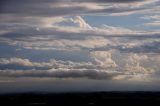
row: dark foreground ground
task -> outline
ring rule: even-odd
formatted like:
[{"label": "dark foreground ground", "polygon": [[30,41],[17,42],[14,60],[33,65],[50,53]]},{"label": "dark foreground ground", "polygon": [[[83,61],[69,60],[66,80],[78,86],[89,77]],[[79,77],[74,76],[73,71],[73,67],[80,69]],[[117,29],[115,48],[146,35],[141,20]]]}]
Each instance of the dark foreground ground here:
[{"label": "dark foreground ground", "polygon": [[142,104],[145,105],[160,106],[160,92],[94,92],[90,93],[48,93],[32,93],[6,94],[1,94],[0,97],[0,106],[93,106],[97,105],[98,106],[103,106],[122,105],[127,105],[129,106],[134,105],[138,105]]}]

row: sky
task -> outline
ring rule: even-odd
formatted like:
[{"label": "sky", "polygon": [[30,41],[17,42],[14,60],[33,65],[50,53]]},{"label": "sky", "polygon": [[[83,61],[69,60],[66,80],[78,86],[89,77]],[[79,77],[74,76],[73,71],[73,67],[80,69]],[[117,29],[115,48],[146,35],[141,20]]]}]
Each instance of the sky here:
[{"label": "sky", "polygon": [[1,0],[0,3],[0,93],[17,92],[34,92],[38,91],[47,92],[57,92],[98,91],[160,91],[160,8],[160,0]]}]

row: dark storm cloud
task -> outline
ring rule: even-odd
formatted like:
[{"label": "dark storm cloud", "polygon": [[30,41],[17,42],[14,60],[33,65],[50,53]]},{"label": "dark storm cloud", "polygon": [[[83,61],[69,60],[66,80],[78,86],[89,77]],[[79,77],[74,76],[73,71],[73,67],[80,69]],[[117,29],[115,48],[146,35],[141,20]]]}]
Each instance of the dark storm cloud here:
[{"label": "dark storm cloud", "polygon": [[116,8],[99,9],[95,10],[89,9],[88,8],[84,6],[63,7],[51,7],[53,8],[45,7],[35,7],[37,6],[30,7],[26,7],[22,6],[18,7],[19,6],[15,7],[13,6],[8,8],[0,11],[1,14],[11,14],[15,15],[14,14],[22,16],[39,16],[43,17],[56,16],[64,16],[71,15],[88,14],[92,14],[109,13],[107,14],[112,13],[119,13],[130,12],[134,12],[146,9],[144,8]]},{"label": "dark storm cloud", "polygon": [[120,8],[114,7],[110,7],[112,8],[107,8],[94,10],[90,10],[89,13],[92,14],[100,14],[109,13],[107,14],[114,13],[125,13],[123,14],[130,12],[136,12],[146,10],[150,11],[148,10],[150,9],[144,8],[130,8],[118,7]]},{"label": "dark storm cloud", "polygon": [[115,2],[122,3],[133,2],[137,2],[137,1],[141,2],[142,1],[146,1],[144,0],[71,0],[74,1],[87,2],[98,2],[96,3],[101,2],[105,2],[103,3],[107,2],[105,3],[110,2],[117,3]]},{"label": "dark storm cloud", "polygon": [[65,2],[93,2],[100,3],[98,2],[102,3],[100,2],[105,3],[111,2],[114,3],[118,3],[116,2],[120,3],[135,2],[139,1],[137,2],[145,1],[147,0],[1,0],[0,4],[1,2],[1,4],[4,3],[2,4],[10,2],[11,3],[18,3],[16,4],[21,3],[27,3],[25,4],[30,3],[39,3],[37,2],[42,3],[42,2],[44,3],[47,2],[45,3],[50,3]]},{"label": "dark storm cloud", "polygon": [[75,70],[73,69],[68,71],[64,70],[59,70],[57,69],[56,71],[52,71],[38,70],[25,70],[27,71],[21,70],[0,70],[0,76],[7,77],[46,77],[61,78],[82,78],[97,79],[113,79],[111,78],[118,76],[116,75],[121,75],[121,73],[116,73],[116,72],[114,73],[100,72],[97,70],[93,70],[85,69],[87,70],[81,69],[81,71],[75,69]]},{"label": "dark storm cloud", "polygon": [[[78,15],[79,11],[86,11],[86,8],[84,7],[79,7],[75,6],[69,7],[57,7],[57,6],[53,4],[58,3],[57,5],[61,4],[62,2],[63,4],[62,0],[58,1],[60,0],[4,0],[6,1],[1,1],[0,6],[0,13],[3,14],[10,14],[15,15],[13,14],[24,16],[56,16],[67,15],[73,13],[73,14],[77,13]],[[52,4],[55,6],[50,7],[49,5],[50,5]]]},{"label": "dark storm cloud", "polygon": [[[138,42],[142,40],[142,41],[146,39],[158,39],[160,38],[159,34],[153,34],[147,33],[139,35],[133,34],[125,34],[121,35],[107,34],[107,35],[99,33],[95,33],[94,31],[74,32],[59,30],[55,28],[40,28],[40,30],[37,30],[36,27],[33,27],[20,25],[17,29],[11,32],[5,33],[6,34],[1,34],[0,39],[1,37],[0,42],[2,42],[8,45],[16,45],[22,47],[22,48],[29,47],[33,49],[34,46],[28,46],[25,44],[36,44],[36,46],[42,48],[42,47],[47,48],[47,47],[46,43],[50,44],[55,40],[73,40],[83,41],[88,39],[93,40],[90,38],[99,36],[100,37],[104,37],[104,39],[112,39],[116,38],[125,40],[129,41],[130,39],[131,41],[135,40]],[[117,44],[116,45],[114,44],[103,45],[102,47],[96,47],[92,48],[92,47],[85,45],[87,46],[73,45],[73,46],[83,50],[89,50],[94,51],[98,50],[99,51],[115,49],[121,51],[121,52],[125,52],[144,53],[159,53],[160,51],[159,46],[159,42],[155,42],[149,43],[150,42],[143,44],[142,44],[132,47],[125,47],[125,45]],[[53,47],[49,46],[48,47],[54,48],[54,45],[51,46]],[[129,44],[129,42],[127,42],[123,44]],[[41,44],[39,43],[37,42],[41,41],[42,41]],[[34,37],[37,37],[37,39],[34,39]],[[4,40],[2,39],[6,39],[6,41]],[[66,45],[65,47],[68,49]],[[59,41],[59,42],[63,43],[60,41]],[[42,46],[37,46],[40,45],[41,45]],[[72,48],[70,47],[69,47],[70,49]],[[45,43],[42,42],[47,42]],[[56,48],[57,49],[60,47]]]},{"label": "dark storm cloud", "polygon": [[[89,11],[88,10],[87,8],[82,6],[83,7],[73,7],[75,6],[71,7],[47,7],[47,4],[46,6],[42,6],[30,5],[32,6],[28,5],[30,6],[24,5],[26,6],[18,5],[17,6],[1,7],[2,9],[0,11],[1,14],[10,14],[14,15],[14,14],[22,16],[40,16],[44,17],[53,16],[61,16],[79,14],[85,11]],[[42,3],[41,5],[43,5]]]},{"label": "dark storm cloud", "polygon": [[[89,2],[94,3],[125,3],[139,1],[141,0],[99,0],[91,0],[87,1],[83,0],[68,1],[62,0],[7,0],[5,1],[1,1],[0,6],[0,13],[3,14],[10,14],[15,15],[13,14],[24,16],[46,16],[44,17],[51,16],[57,16],[72,15],[94,13],[111,13],[128,12],[142,10],[142,7],[141,9],[127,8],[112,8],[106,9],[104,6],[104,9],[91,9],[89,4],[89,6],[82,5],[78,5],[77,1],[78,2],[85,3]],[[66,4],[71,6],[69,6],[61,7],[62,4]],[[72,3],[76,3],[72,5],[69,4]],[[142,0],[140,1],[144,1],[146,0]]]},{"label": "dark storm cloud", "polygon": [[121,48],[123,47],[118,48],[119,50],[123,52],[127,52],[128,54],[128,52],[139,53],[160,53],[160,42],[159,42],[155,41],[157,42],[148,43],[141,45],[130,48]]},{"label": "dark storm cloud", "polygon": [[73,1],[77,2],[75,1],[80,2],[89,2],[102,3],[126,3],[133,2],[137,2],[146,1],[144,0],[70,0]]},{"label": "dark storm cloud", "polygon": [[[160,42],[156,41],[155,42],[147,43],[146,43],[132,47],[126,47],[123,45],[118,45],[118,43],[115,47],[115,45],[108,45],[103,47],[97,48],[92,49],[91,51],[105,51],[112,50],[113,49],[118,50],[122,53],[160,53]],[[156,38],[159,39],[159,38],[160,37]],[[138,36],[137,39],[139,38]],[[136,41],[139,42],[141,41]]]},{"label": "dark storm cloud", "polygon": [[[83,40],[86,38],[84,37],[90,36],[92,36],[90,35],[95,36],[93,35],[92,34],[94,33],[76,32],[71,32],[61,31],[55,28],[40,28],[39,32],[37,29],[36,31],[36,27],[30,26],[23,26],[23,25],[21,26],[20,24],[21,28],[16,26],[15,28],[17,29],[15,30],[14,31],[3,34],[0,35],[0,37],[6,38],[14,40],[21,38],[32,37],[36,37],[36,36],[40,37],[49,36],[53,38],[54,36],[54,39],[71,39],[69,40],[74,39]],[[20,39],[22,42],[23,40],[27,41],[27,39]]]},{"label": "dark storm cloud", "polygon": [[[11,30],[13,31],[5,33],[0,35],[0,37],[11,39],[23,38],[30,37],[42,37],[46,36],[54,37],[56,39],[72,39],[83,40],[87,38],[88,37],[95,36],[105,37],[106,39],[111,38],[119,38],[130,39],[134,40],[135,39],[140,40],[147,39],[160,38],[160,35],[155,33],[155,34],[150,33],[132,34],[128,34],[124,33],[123,35],[110,34],[106,33],[106,34],[99,32],[100,33],[93,31],[95,30],[89,30],[77,32],[68,31],[64,30],[60,30],[57,28],[41,28],[38,31],[36,26],[25,25],[21,24],[13,25],[15,24],[7,26],[0,25],[0,29],[7,30],[13,29]],[[24,39],[26,42],[27,40],[28,39]],[[24,40],[22,39],[19,40],[23,41]]]},{"label": "dark storm cloud", "polygon": [[25,66],[14,64],[8,64],[4,65],[0,64],[0,70],[10,69],[11,70],[25,70],[23,71],[27,70],[31,70],[33,69],[40,70],[45,70],[50,69],[48,67],[44,67],[30,66]]},{"label": "dark storm cloud", "polygon": [[[94,64],[90,63],[83,62],[79,63],[74,62],[70,61],[64,61],[58,60],[60,61],[52,60],[48,62],[33,62],[27,59],[15,58],[5,59],[7,58],[1,58],[0,61],[0,78],[1,76],[6,77],[44,77],[63,78],[81,78],[98,79],[111,79],[117,76],[117,75],[121,75],[122,73],[110,69],[109,71],[103,69],[103,67],[99,66],[95,66]],[[50,66],[50,70],[49,68]]]}]

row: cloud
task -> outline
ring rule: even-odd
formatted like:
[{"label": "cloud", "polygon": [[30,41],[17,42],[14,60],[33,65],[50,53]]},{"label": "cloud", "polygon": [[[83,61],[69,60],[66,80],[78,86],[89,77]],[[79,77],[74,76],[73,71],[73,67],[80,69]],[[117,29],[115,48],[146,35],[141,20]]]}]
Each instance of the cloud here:
[{"label": "cloud", "polygon": [[159,53],[160,51],[160,49],[158,45],[160,45],[160,42],[158,41],[153,41],[155,42],[150,42],[139,45],[133,47],[127,48],[121,48],[121,51],[128,52],[141,53]]},{"label": "cloud", "polygon": [[155,21],[151,22],[145,23],[146,26],[155,26],[159,27],[160,25],[160,21]]},{"label": "cloud", "polygon": [[118,27],[106,25],[104,25],[100,28],[97,28],[97,31],[95,32],[100,33],[106,33],[107,36],[107,34],[110,35],[117,35],[130,34],[138,34],[139,33],[137,30],[137,32],[127,28],[122,27]]},{"label": "cloud", "polygon": [[[51,60],[47,62],[31,62],[31,61],[27,59],[16,58],[4,59],[6,58],[1,58],[0,61],[0,65],[12,64],[16,64],[24,66],[28,66],[28,67],[32,66],[33,68],[34,69],[26,70],[22,70],[17,68],[16,70],[12,69],[6,69],[0,70],[0,76],[7,77],[46,77],[63,78],[81,78],[98,79],[111,79],[118,74],[120,74],[120,73],[113,70],[105,70],[101,67],[95,66],[94,64],[90,63],[83,62],[79,63],[70,61],[64,61],[58,60],[60,61],[55,60]],[[51,69],[41,70],[40,70],[33,67],[48,67]]]},{"label": "cloud", "polygon": [[160,20],[160,15],[155,15],[151,16],[144,16],[140,18],[143,19],[150,20],[151,19]]},{"label": "cloud", "polygon": [[47,21],[42,20],[44,21],[40,24],[43,24],[43,26],[35,27],[26,26],[20,25],[11,32],[1,35],[2,39],[1,42],[5,42],[11,45],[15,45],[20,46],[26,49],[46,50],[66,50],[73,49],[71,50],[78,49],[92,49],[105,46],[110,43],[112,43],[107,39],[103,37],[112,36],[128,36],[129,34],[138,35],[136,36],[141,35],[142,32],[138,32],[131,30],[127,28],[104,25],[100,27],[93,27],[86,22],[83,18],[79,16],[76,16],[72,18],[60,18],[48,20],[48,18],[44,19]]},{"label": "cloud", "polygon": [[8,59],[4,58],[0,58],[0,65],[3,65],[12,64],[24,66],[33,67],[32,69],[34,69],[36,67],[46,67],[46,69],[54,69],[52,68],[57,69],[66,69],[64,68],[69,69],[70,69],[83,68],[81,69],[85,68],[92,69],[96,68],[92,63],[88,62],[84,62],[76,63],[78,62],[68,61],[56,60],[52,59],[47,62],[32,62],[28,59],[16,58],[12,58]]},{"label": "cloud", "polygon": [[[85,77],[93,79],[135,79],[148,76],[153,73],[159,69],[158,64],[157,66],[158,61],[157,61],[153,62],[152,58],[154,57],[139,56],[151,53],[159,53],[159,30],[151,30],[153,31],[131,29],[127,27],[116,25],[109,25],[93,26],[83,19],[83,16],[96,15],[100,16],[103,15],[118,16],[134,14],[141,13],[139,14],[154,13],[159,12],[159,7],[157,4],[159,0],[115,0],[87,0],[89,1],[81,0],[24,0],[24,1],[18,0],[8,0],[0,2],[0,13],[1,21],[0,28],[0,43],[7,45],[21,48],[24,50],[28,49],[32,51],[41,50],[54,50],[60,50],[64,52],[77,50],[82,51],[86,51],[90,55],[91,61],[89,62],[80,62],[56,60],[52,59],[44,62],[40,62],[32,61],[28,59],[20,58],[0,58],[0,72],[2,76],[17,77],[45,77],[68,78],[77,78]],[[149,22],[145,25],[154,26],[159,26],[158,21],[159,15],[155,15],[153,16],[146,16],[142,18],[145,19],[156,20],[153,22]],[[144,64],[148,64],[150,59],[155,65],[150,64],[150,69]],[[133,53],[137,53],[136,55]]]},{"label": "cloud", "polygon": [[[1,24],[0,28],[7,31],[14,33],[26,34],[24,37],[28,35],[36,36],[37,35],[56,35],[58,34],[59,36],[64,34],[65,36],[67,33],[68,37],[70,35],[75,35],[73,36],[80,35],[85,35],[102,36],[106,36],[113,35],[111,36],[118,35],[139,35],[148,35],[152,34],[153,36],[154,32],[150,32],[138,30],[132,30],[128,28],[115,26],[103,25],[99,27],[94,27],[90,25],[80,16],[73,16],[73,18],[60,17],[54,18],[40,18],[39,21],[36,22],[36,18],[31,17],[25,18],[29,20],[23,23],[24,24],[20,23],[5,24]],[[27,22],[30,20],[34,20],[29,23]],[[5,35],[0,35],[2,36],[6,35],[4,34]],[[157,32],[154,33],[158,33],[159,32]],[[12,36],[14,36],[13,33]],[[3,19],[5,19],[4,17]],[[21,37],[23,37],[22,35]],[[21,20],[20,21],[21,23]]]},{"label": "cloud", "polygon": [[[0,64],[15,64],[27,66],[34,66],[34,64],[27,59],[16,58],[12,58],[8,60],[3,58],[0,59]],[[38,64],[37,63],[37,65],[38,65]]]},{"label": "cloud", "polygon": [[157,37],[155,36],[154,38],[153,36],[149,37],[148,38],[144,36],[138,37],[129,36],[127,37],[121,37],[123,38],[119,37],[119,38],[117,37],[108,39],[109,41],[107,45],[105,46],[93,48],[92,51],[96,51],[96,50],[100,51],[111,50],[117,50],[121,52],[122,53],[137,53],[141,54],[142,53],[146,54],[147,52],[147,54],[152,53],[156,54],[160,52],[159,46],[158,46],[160,43],[158,35]]},{"label": "cloud", "polygon": [[65,61],[57,60],[59,61],[52,59],[47,62],[32,62],[28,59],[16,58],[16,57],[14,58],[7,59],[5,58],[0,58],[0,65],[3,65],[12,64],[24,66],[33,67],[33,69],[36,67],[46,67],[46,69],[50,69],[53,68],[58,69],[67,68],[65,69],[70,68],[68,69],[72,68],[71,69],[78,67],[83,67],[81,68],[85,67],[84,68],[86,67],[91,68],[92,64],[90,63],[82,63],[84,62],[80,63],[75,63],[71,61]]},{"label": "cloud", "polygon": [[[8,59],[4,58],[0,58],[0,61],[1,69],[3,65],[16,65],[29,67],[33,67],[31,68],[34,69],[37,67],[42,67],[46,69],[67,69],[65,70],[72,69],[98,69],[96,70],[101,69],[99,70],[111,68],[114,69],[116,66],[115,62],[111,59],[111,54],[108,52],[92,52],[91,55],[92,59],[93,57],[93,62],[78,62],[68,61],[56,60],[52,59],[47,62],[32,62],[28,59],[16,58],[17,57]],[[12,66],[11,67],[12,70]],[[104,58],[106,59],[103,59]],[[18,66],[17,67],[18,69]]]},{"label": "cloud", "polygon": [[[3,33],[1,36],[0,42],[6,43],[10,45],[23,47],[23,48],[27,49],[42,50],[75,50],[88,49],[107,48],[109,47],[114,49],[118,49],[122,51],[131,51],[135,49],[133,48],[127,47],[124,45],[121,45],[121,41],[116,45],[113,44],[110,38],[118,37],[122,37],[123,39],[127,39],[127,37],[138,38],[148,38],[146,37],[153,38],[158,38],[159,36],[159,31],[140,31],[132,30],[128,28],[115,26],[103,25],[99,27],[94,27],[88,24],[83,18],[79,16],[74,16],[76,17],[63,17],[48,19],[49,18],[42,19],[42,22],[38,24],[34,23],[36,25],[32,26],[18,24],[14,25],[4,26],[2,24],[1,28],[4,28],[5,31],[5,27],[10,32]],[[127,45],[131,43],[129,42],[125,44]],[[138,45],[137,47],[134,48],[137,49],[138,49]],[[135,42],[138,44],[140,43]],[[125,49],[124,46],[126,47]]]},{"label": "cloud", "polygon": [[[0,60],[0,64],[1,68],[0,71],[0,75],[4,77],[44,77],[63,78],[82,78],[97,79],[118,80],[139,80],[147,79],[153,75],[155,75],[159,69],[158,66],[159,61],[157,60],[160,58],[151,57],[147,55],[141,54],[136,54],[132,53],[128,54],[119,54],[118,55],[116,51],[95,51],[90,53],[90,55],[92,59],[90,62],[80,62],[68,61],[56,60],[52,59],[46,62],[33,62],[27,59],[17,58],[9,58],[11,59],[1,58]],[[6,65],[10,65],[17,64],[16,68],[12,67],[13,66],[7,67],[2,69],[2,66]],[[23,67],[19,68],[20,66],[31,67],[28,69]],[[116,59],[117,56],[115,55],[122,56],[117,58]],[[35,68],[37,67],[42,67],[40,68]],[[141,75],[141,79],[140,78]]]},{"label": "cloud", "polygon": [[[160,15],[153,15],[151,16],[145,16],[141,17],[141,19],[150,20],[152,22],[147,22],[143,24],[146,26],[152,26],[159,27],[160,25]],[[154,20],[154,21],[153,22],[153,20]]]},{"label": "cloud", "polygon": [[91,57],[94,59],[95,63],[96,64],[106,68],[108,68],[112,67],[113,68],[117,67],[116,63],[114,63],[116,62],[112,60],[112,56],[111,52],[103,51],[94,51],[96,52],[91,52]]},{"label": "cloud", "polygon": [[120,73],[116,72],[112,72],[102,71],[96,70],[80,69],[82,70],[74,69],[67,70],[65,69],[53,69],[51,70],[44,71],[36,70],[29,70],[25,71],[17,70],[13,71],[15,70],[0,70],[0,76],[7,77],[46,77],[61,78],[82,78],[97,79],[111,79],[118,74]]},{"label": "cloud", "polygon": [[140,2],[145,0],[133,0],[135,1],[127,0],[113,0],[115,1],[111,0],[86,0],[88,1],[84,0],[71,0],[71,1],[75,2],[73,1],[78,2],[90,2],[103,3],[110,3],[108,2],[115,3],[124,3],[131,2],[135,2],[139,1]]},{"label": "cloud", "polygon": [[91,0],[87,1],[83,0],[65,0],[67,1],[61,0],[46,0],[48,1],[40,0],[25,0],[22,2],[19,0],[7,0],[1,2],[1,9],[0,13],[3,14],[9,14],[13,16],[16,14],[16,16],[20,16],[21,18],[29,16],[35,17],[40,16],[38,17],[43,17],[50,16],[48,17],[54,16],[52,17],[59,16],[64,16],[77,15],[82,14],[80,15],[86,14],[86,15],[90,14],[94,14],[95,15],[100,13],[104,14],[117,13],[130,12],[137,13],[132,11],[146,10],[145,9],[147,8],[140,8],[137,6],[143,6],[147,4],[151,4],[155,2],[157,2],[157,0],[133,0],[113,0]]},{"label": "cloud", "polygon": [[43,39],[39,41],[37,40],[40,38],[35,38],[35,43],[34,40],[31,38],[33,42],[23,41],[17,41],[12,43],[12,45],[20,45],[26,49],[44,50],[67,50],[65,51],[70,50],[74,50],[87,49],[91,49],[93,48],[105,46],[108,42],[109,41],[100,37],[94,37],[96,38],[84,39],[80,40],[76,39],[75,40],[61,39],[57,39],[55,40],[51,38],[49,39],[43,40],[45,38],[41,38]]},{"label": "cloud", "polygon": [[142,62],[146,60],[147,59],[149,58],[145,55],[140,56],[136,54],[132,54],[131,57],[130,55],[128,61],[127,59],[126,70],[129,71],[130,71],[134,73],[136,72],[143,73],[149,73],[149,71],[139,64]]},{"label": "cloud", "polygon": [[[94,60],[96,65],[97,64],[107,69],[112,68],[116,70],[119,70],[121,72],[126,71],[126,73],[131,73],[129,74],[134,73],[149,74],[151,71],[151,74],[154,69],[149,69],[149,68],[145,66],[145,62],[146,63],[151,60],[150,59],[147,55],[141,54],[130,53],[125,55],[126,54],[120,54],[122,55],[114,54],[117,52],[112,50],[113,51],[99,51],[91,52],[91,56]],[[112,58],[116,55],[120,56],[118,58],[114,58],[114,59]],[[123,55],[125,59],[122,59]],[[122,60],[117,60],[120,59]]]},{"label": "cloud", "polygon": [[16,81],[11,80],[0,80],[0,84],[3,83],[12,83]]},{"label": "cloud", "polygon": [[87,23],[85,21],[81,16],[76,16],[73,18],[64,19],[63,21],[55,23],[54,25],[60,26],[64,27],[62,26],[71,27],[77,27],[83,29],[92,29],[92,27]]}]

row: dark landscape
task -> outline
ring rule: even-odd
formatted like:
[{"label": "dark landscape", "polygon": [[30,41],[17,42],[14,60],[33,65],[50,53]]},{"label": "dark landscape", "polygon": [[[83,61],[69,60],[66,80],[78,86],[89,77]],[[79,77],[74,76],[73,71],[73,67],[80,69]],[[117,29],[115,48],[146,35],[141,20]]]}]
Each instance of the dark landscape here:
[{"label": "dark landscape", "polygon": [[138,104],[147,105],[160,104],[160,92],[89,92],[91,93],[82,92],[80,93],[26,93],[8,94],[1,94],[0,96],[0,100],[1,104],[4,104],[1,106],[78,106],[96,106],[94,105],[103,106],[101,105],[105,106],[110,105],[108,106],[115,105],[140,105]]}]

